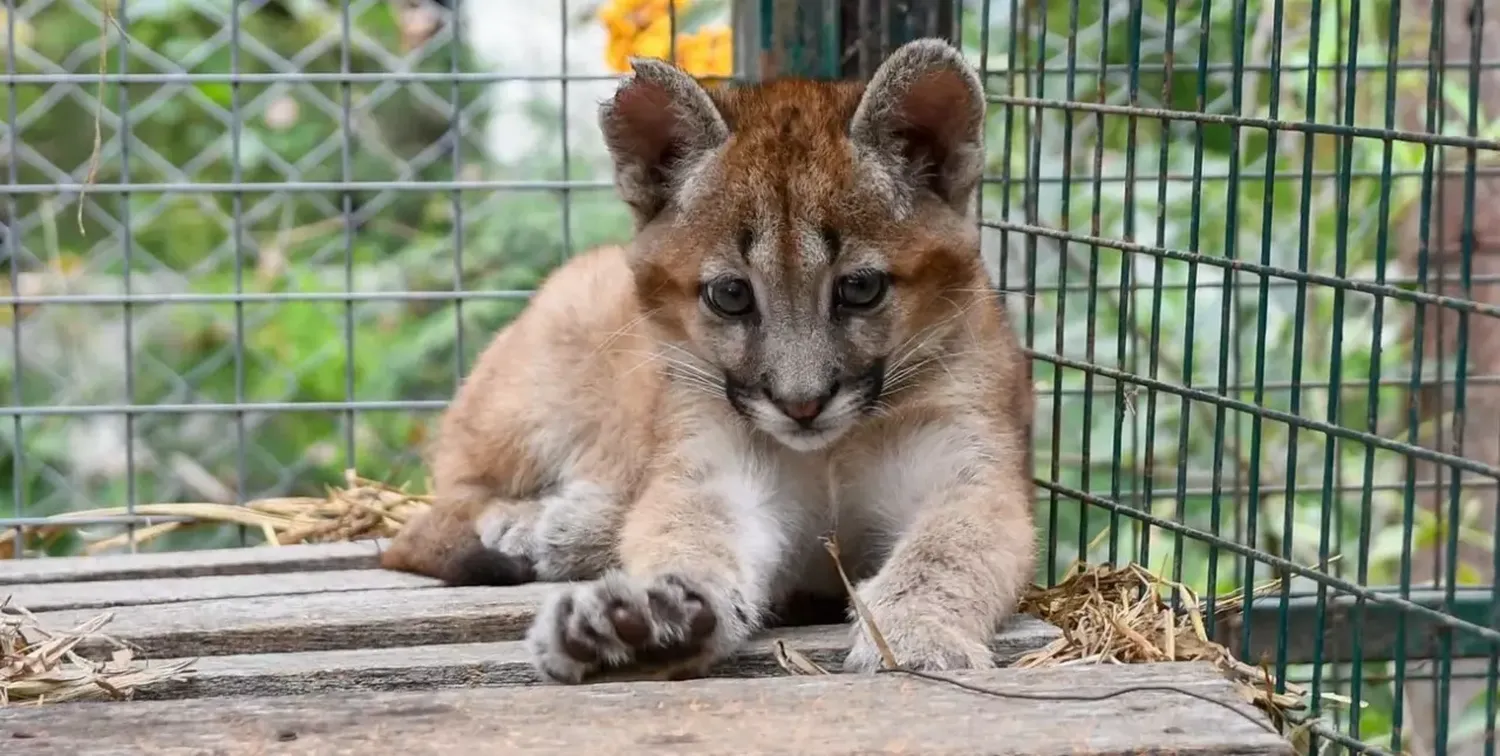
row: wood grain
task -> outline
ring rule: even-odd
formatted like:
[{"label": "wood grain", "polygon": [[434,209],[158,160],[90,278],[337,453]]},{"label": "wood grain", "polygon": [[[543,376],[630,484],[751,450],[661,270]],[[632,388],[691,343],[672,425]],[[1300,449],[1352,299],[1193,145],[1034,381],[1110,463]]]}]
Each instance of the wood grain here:
[{"label": "wood grain", "polygon": [[[105,630],[112,637],[132,644],[149,658],[261,654],[349,649],[378,649],[460,643],[488,643],[519,640],[531,623],[537,605],[557,585],[535,583],[511,587],[440,587],[332,592],[264,598],[231,598],[119,607]],[[37,612],[44,627],[71,628],[99,615],[100,609]],[[1022,620],[1021,634],[1038,648],[1057,636],[1030,629]],[[109,646],[85,642],[75,649],[86,657],[103,658],[111,651]],[[123,583],[120,588],[128,592],[130,583]]]},{"label": "wood grain", "polygon": [[945,683],[895,674],[822,676],[487,689],[357,693],[205,700],[94,703],[0,710],[0,737],[14,756],[135,754],[532,753],[597,754],[805,754],[809,756],[880,753],[968,755],[1006,753],[1051,755],[1151,753],[1198,754],[1292,754],[1291,746],[1208,665],[1169,663],[950,673],[953,678],[1000,693],[1054,696],[1097,696],[1139,686],[1172,685],[1235,707],[1231,710],[1169,690],[1135,690],[1104,701],[1040,701],[982,695]]},{"label": "wood grain", "polygon": [[[123,607],[112,610],[114,617],[104,630],[116,639],[132,643],[148,658],[203,656],[501,641],[518,639],[532,620],[536,604],[555,586],[542,583],[511,587],[483,587],[390,589],[283,596],[274,598],[233,598]],[[45,627],[73,627],[99,614],[101,610],[91,609],[36,613]],[[109,647],[86,642],[75,650],[99,659]],[[121,583],[121,590],[129,590],[130,583]]]},{"label": "wood grain", "polygon": [[325,570],[377,568],[379,550],[389,541],[381,539],[363,541],[271,547],[266,546],[177,552],[4,560],[0,560],[0,591],[14,585],[75,581],[126,580],[217,575],[262,574]]},{"label": "wood grain", "polygon": [[[514,642],[470,643],[379,649],[362,649],[209,657],[198,659],[193,678],[141,689],[136,696],[147,699],[288,695],[349,690],[406,690],[479,685],[533,685],[541,682],[522,643]],[[841,625],[773,629],[755,639],[735,658],[714,669],[712,677],[760,677],[784,674],[774,656],[774,643],[780,641],[831,672],[838,672],[849,646],[849,627]],[[1057,628],[1031,617],[1020,617],[994,638],[995,661],[1005,666],[1029,651],[1042,647],[1061,635]]]},{"label": "wood grain", "polygon": [[410,588],[442,588],[441,581],[407,573],[376,569],[302,572],[143,579],[126,581],[112,580],[32,584],[0,588],[0,598],[9,593],[14,603],[34,612],[107,608],[231,598],[263,598],[303,594]]}]

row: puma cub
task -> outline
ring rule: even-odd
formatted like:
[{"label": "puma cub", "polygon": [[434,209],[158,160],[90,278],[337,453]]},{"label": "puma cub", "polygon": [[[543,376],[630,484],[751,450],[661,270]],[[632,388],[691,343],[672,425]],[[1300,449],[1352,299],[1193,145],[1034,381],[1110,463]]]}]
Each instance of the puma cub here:
[{"label": "puma cub", "polygon": [[[438,503],[395,538],[382,564],[461,585],[564,580],[541,608],[526,640],[540,672],[551,681],[580,682],[608,673],[676,678],[700,675],[766,625],[793,595],[841,596],[843,584],[819,536],[835,533],[845,567],[900,664],[926,670],[993,667],[988,640],[1013,610],[1033,571],[1030,368],[982,265],[970,200],[982,173],[984,96],[979,79],[957,51],[940,40],[919,40],[895,50],[868,84],[786,80],[710,89],[663,61],[635,60],[634,73],[599,110],[619,194],[634,212],[637,234],[628,248],[597,249],[562,266],[484,352],[442,421],[432,463]],[[873,671],[882,664],[875,646],[856,621],[845,670]]]}]

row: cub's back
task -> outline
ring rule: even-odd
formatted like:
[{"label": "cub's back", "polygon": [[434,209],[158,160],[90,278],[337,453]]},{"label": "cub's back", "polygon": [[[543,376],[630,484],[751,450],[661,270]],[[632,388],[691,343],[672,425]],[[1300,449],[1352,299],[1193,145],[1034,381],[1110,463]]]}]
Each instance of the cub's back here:
[{"label": "cub's back", "polygon": [[[606,465],[628,478],[641,468],[651,445],[649,420],[661,389],[661,372],[651,356],[651,342],[644,332],[642,312],[622,247],[609,245],[576,256],[551,272],[523,311],[482,351],[445,417],[432,460],[437,487],[460,475],[470,483],[478,476],[500,496],[528,496],[552,482],[554,471],[579,455],[618,455]],[[476,469],[494,472],[476,476]]]}]

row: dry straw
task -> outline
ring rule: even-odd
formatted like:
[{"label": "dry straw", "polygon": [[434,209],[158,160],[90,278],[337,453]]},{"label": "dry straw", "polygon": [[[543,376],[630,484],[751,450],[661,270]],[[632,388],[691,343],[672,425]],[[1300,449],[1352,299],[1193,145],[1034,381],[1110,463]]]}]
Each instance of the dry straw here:
[{"label": "dry straw", "polygon": [[[132,509],[122,507],[75,511],[49,517],[46,524],[27,529],[43,540],[51,533],[68,528],[70,520],[129,515],[174,519],[137,528],[133,537],[138,546],[179,529],[203,525],[241,524],[263,535],[266,545],[276,546],[307,543],[337,542],[393,536],[411,517],[431,504],[429,497],[407,493],[401,488],[363,478],[352,471],[346,472],[346,487],[330,489],[325,497],[287,497],[256,500],[241,506],[215,503],[171,503],[138,505]],[[128,546],[131,535],[122,534],[89,542],[84,548],[85,555],[95,555]],[[14,529],[0,531],[0,558],[13,557]]]},{"label": "dry straw", "polygon": [[[34,615],[22,607],[12,604],[8,596],[0,605],[0,707],[23,702],[39,703],[87,700],[128,698],[141,686],[172,680],[182,680],[192,673],[193,659],[153,665],[137,660],[129,646],[100,632],[113,618],[113,613],[105,612],[69,630],[49,629]],[[106,646],[114,649],[109,660],[101,662],[85,658],[74,650],[81,644],[93,647]]]},{"label": "dry straw", "polygon": [[[1138,564],[1087,566],[1076,562],[1056,585],[1050,588],[1033,587],[1019,608],[1062,629],[1062,636],[1047,646],[1023,656],[1014,665],[1021,668],[1103,663],[1210,662],[1232,681],[1243,698],[1269,714],[1280,730],[1306,718],[1305,689],[1287,682],[1279,693],[1270,670],[1237,660],[1224,645],[1210,640],[1201,603],[1190,587],[1162,579]],[[1216,598],[1215,611],[1219,622],[1244,609],[1243,592]],[[1272,579],[1253,590],[1257,595],[1278,589],[1281,581]],[[1182,598],[1177,609],[1165,598],[1175,592]],[[1338,702],[1343,699],[1325,694],[1325,698]]]}]

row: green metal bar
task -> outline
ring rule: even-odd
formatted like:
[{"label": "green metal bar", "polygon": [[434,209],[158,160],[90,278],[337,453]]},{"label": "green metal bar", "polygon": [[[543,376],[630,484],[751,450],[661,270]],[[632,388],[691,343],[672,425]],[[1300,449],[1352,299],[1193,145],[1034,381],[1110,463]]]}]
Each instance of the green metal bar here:
[{"label": "green metal bar", "polygon": [[[1431,246],[1433,173],[1435,164],[1434,145],[1423,145],[1422,187],[1419,211],[1419,231],[1417,265],[1418,291],[1427,289]],[[1416,457],[1406,455],[1399,584],[1402,598],[1410,597],[1413,566],[1412,544],[1416,506]],[[1413,347],[1411,381],[1408,388],[1407,439],[1413,446],[1418,442],[1421,417],[1416,397],[1421,391],[1425,347],[1426,307],[1416,307],[1413,316]],[[1440,103],[1439,63],[1443,25],[1440,2],[1433,6],[1429,21],[1427,95],[1424,129],[1429,133],[1436,132]],[[1394,662],[1395,672],[1391,743],[1392,750],[1402,749],[1404,735],[1407,633],[1411,630],[1405,615],[1398,617],[1398,641]]]},{"label": "green metal bar", "polygon": [[[1240,153],[1241,129],[1232,124],[1229,146],[1225,233],[1223,256],[1228,260],[1235,259],[1238,236]],[[1221,293],[1218,376],[1217,393],[1227,397],[1230,378],[1231,323],[1235,314],[1232,309],[1235,299],[1235,277],[1233,268],[1223,270]],[[1213,481],[1210,502],[1210,533],[1219,537],[1221,527],[1223,467],[1227,413],[1222,404],[1215,407],[1212,458]],[[1235,7],[1233,27],[1233,79],[1237,81],[1243,77],[1248,3],[1238,3]],[[1211,543],[1208,554],[1206,603],[1208,614],[1213,614],[1218,592],[1219,549]],[[1232,111],[1235,116],[1242,115],[1244,86],[1231,86]],[[1215,638],[1210,629],[1210,639]]]},{"label": "green metal bar", "polygon": [[[1338,440],[1331,435],[1326,437],[1324,447],[1318,563],[1320,571],[1329,572],[1333,535],[1338,529],[1333,520],[1334,511],[1340,510],[1334,495],[1338,457]],[[1338,153],[1340,177],[1337,184],[1338,208],[1336,212],[1335,275],[1339,278],[1347,278],[1350,212],[1349,201],[1354,143],[1351,136],[1340,138]],[[1342,382],[1345,288],[1335,287],[1333,291],[1330,365],[1327,382],[1332,389],[1328,397],[1325,417],[1329,423],[1339,423],[1342,393],[1338,388]],[[1318,614],[1314,636],[1318,642],[1314,649],[1312,683],[1310,687],[1312,710],[1321,711],[1324,681],[1325,626],[1329,619],[1327,610],[1328,592],[1326,586],[1319,589],[1317,599]],[[1343,122],[1352,125],[1356,118],[1356,68],[1358,53],[1361,2],[1353,4],[1349,24],[1349,63],[1342,93]],[[1362,650],[1357,647],[1350,650],[1352,655],[1359,655]],[[1337,687],[1337,679],[1328,687]]]},{"label": "green metal bar", "polygon": [[[1280,115],[1283,26],[1285,14],[1284,0],[1275,0],[1273,11],[1273,36],[1270,63],[1269,115],[1274,120]],[[1268,323],[1268,307],[1262,306],[1257,310],[1254,368],[1254,405],[1264,405],[1266,384],[1265,378]],[[1269,265],[1272,259],[1272,238],[1275,192],[1267,183],[1262,206],[1261,253],[1260,258],[1263,265]],[[1246,543],[1254,546],[1258,545],[1261,476],[1252,472],[1249,479]],[[1251,417],[1251,434],[1248,466],[1251,471],[1259,471],[1261,467],[1263,419],[1258,412]],[[1267,132],[1267,151],[1264,175],[1269,179],[1275,177],[1279,131],[1272,129]],[[1245,556],[1243,570],[1242,595],[1250,595],[1254,588],[1257,561],[1251,556]],[[1252,642],[1253,623],[1245,623],[1240,646],[1242,655],[1248,655]],[[1265,303],[1269,298],[1270,277],[1263,274],[1259,276],[1258,302]]]},{"label": "green metal bar", "polygon": [[[1154,383],[1159,379],[1161,332],[1163,305],[1165,259],[1159,256],[1154,258],[1151,313],[1148,342],[1148,380]],[[1156,431],[1159,391],[1153,386],[1147,387],[1144,451],[1146,461],[1143,470],[1143,512],[1149,513],[1150,506],[1154,499]],[[1166,246],[1167,182],[1158,180],[1156,200],[1157,212],[1155,228],[1156,246]],[[1161,134],[1159,138],[1158,172],[1165,175],[1170,169],[1171,119],[1164,117],[1160,120]],[[1171,101],[1175,56],[1168,56],[1164,62],[1161,98],[1164,103]],[[1165,39],[1175,39],[1178,0],[1167,0]],[[1143,533],[1139,560],[1141,564],[1151,565],[1151,527],[1147,525],[1142,528]]]},{"label": "green metal bar", "polygon": [[[1299,216],[1298,271],[1309,271],[1313,163],[1315,146],[1313,133],[1305,131],[1303,142],[1303,158]],[[1296,481],[1298,434],[1295,430],[1288,430],[1285,469],[1287,469],[1281,558],[1291,561],[1295,536],[1294,510]],[[1310,46],[1308,58],[1306,122],[1314,122],[1318,118],[1316,113],[1321,10],[1321,0],[1312,0],[1309,15],[1312,25],[1309,36]],[[1306,285],[1300,282],[1296,288],[1293,333],[1291,379],[1292,385],[1300,385],[1303,368],[1302,360],[1306,334]],[[1276,656],[1275,676],[1278,692],[1283,692],[1288,660],[1285,648],[1289,636],[1290,584],[1283,580],[1281,598],[1281,621],[1277,633],[1282,649]],[[1300,416],[1301,392],[1293,391],[1291,398],[1289,415]]]},{"label": "green metal bar", "polygon": [[[959,33],[955,20],[955,0],[759,0],[756,25],[760,55],[739,58],[748,79],[790,76],[823,79],[857,78],[867,79],[890,51],[914,38],[936,36],[958,43]],[[869,13],[869,4],[880,7],[879,13]]]},{"label": "green metal bar", "polygon": [[[1339,594],[1323,598],[1309,592],[1288,598],[1287,611],[1290,626],[1297,629],[1283,641],[1276,635],[1281,622],[1280,596],[1266,596],[1253,600],[1245,614],[1229,613],[1213,622],[1222,637],[1244,636],[1247,626],[1253,641],[1239,653],[1241,658],[1252,665],[1284,655],[1288,663],[1301,664],[1371,662],[1392,660],[1437,659],[1442,655],[1443,636],[1452,638],[1454,658],[1486,658],[1500,648],[1500,642],[1448,626],[1434,617],[1400,606],[1355,595]],[[1494,608],[1490,587],[1456,589],[1450,611],[1443,589],[1414,590],[1404,597],[1398,587],[1372,590],[1376,596],[1403,597],[1415,604],[1479,626],[1491,625]],[[1304,631],[1321,623],[1322,627],[1316,632]],[[1395,669],[1398,679],[1402,672],[1400,665]]]},{"label": "green metal bar", "polygon": [[[1050,475],[1053,480],[1061,479],[1063,409],[1065,405],[1061,392],[1064,382],[1064,365],[1054,362],[1052,380],[1053,384],[1050,457]],[[1054,354],[1066,353],[1067,289],[1072,244],[1065,241],[1061,245],[1054,319]],[[1069,8],[1066,54],[1065,100],[1076,101],[1077,40],[1079,25],[1079,3],[1073,2]],[[1064,232],[1071,231],[1073,166],[1070,158],[1062,161],[1059,221]],[[1054,496],[1049,502],[1048,520],[1049,550],[1054,563],[1058,561],[1058,544],[1060,537],[1060,501]],[[1062,154],[1071,157],[1074,143],[1075,122],[1072,114],[1064,111],[1062,129]],[[1082,483],[1087,491],[1089,469],[1085,465]],[[1081,504],[1077,507],[1081,515],[1088,508]],[[1078,557],[1084,559],[1080,542]]]},{"label": "green metal bar", "polygon": [[[1120,258],[1120,277],[1117,298],[1121,304],[1120,323],[1117,328],[1116,365],[1125,366],[1128,354],[1131,361],[1130,373],[1138,372],[1134,353],[1128,349],[1132,340],[1126,336],[1139,333],[1137,309],[1134,305],[1131,289],[1131,259],[1122,254]],[[1128,241],[1134,241],[1136,204],[1135,191],[1139,118],[1133,115],[1128,120],[1126,143],[1126,180],[1124,186],[1124,215],[1123,236]],[[1125,382],[1116,381],[1113,402],[1114,430],[1112,442],[1111,498],[1117,501],[1121,499],[1120,483],[1122,475],[1123,439],[1126,409]],[[1130,7],[1129,103],[1134,107],[1139,105],[1141,69],[1141,35],[1144,12],[1144,0],[1133,0]],[[1109,521],[1110,541],[1108,559],[1109,563],[1117,563],[1120,557],[1119,540],[1122,519],[1118,512],[1111,512]],[[1134,431],[1131,435],[1131,457],[1135,457],[1135,443],[1140,433]],[[1135,528],[1138,538],[1142,529]],[[1132,477],[1132,492],[1135,487]]]},{"label": "green metal bar", "polygon": [[[1042,123],[1043,109],[1034,107],[1027,135],[1029,146],[1026,172],[1025,217],[1028,224],[1035,225],[1040,223],[1038,199],[1040,188],[1040,167],[1042,163]],[[1027,295],[1026,342],[1029,350],[1036,341],[1036,323],[1037,235],[1025,233],[1025,252],[1027,272]],[[1051,586],[1057,583],[1058,523],[1059,494],[1049,490],[1047,502],[1047,547],[1045,557],[1046,585]],[[1036,34],[1023,37],[1029,46],[1033,40],[1037,47],[1035,62],[1037,97],[1045,97],[1047,79],[1044,73],[1047,63],[1048,14],[1041,8]],[[1033,3],[1016,3],[1024,9],[1024,18],[1019,28],[1029,30],[1033,23],[1032,14],[1038,7]]]},{"label": "green metal bar", "polygon": [[[1369,578],[1369,555],[1374,517],[1373,498],[1375,463],[1374,445],[1366,444],[1362,472],[1363,488],[1360,501],[1360,518],[1357,550],[1356,582],[1366,584]],[[1386,281],[1391,206],[1390,175],[1393,165],[1393,140],[1384,140],[1382,147],[1382,180],[1376,216],[1378,220],[1376,259],[1376,280],[1381,283]],[[1366,418],[1367,430],[1376,428],[1379,417],[1379,406],[1385,297],[1376,297],[1373,304],[1370,368]],[[1387,59],[1385,85],[1387,94],[1383,121],[1388,129],[1396,126],[1395,95],[1397,83],[1396,62],[1399,58],[1399,34],[1389,34],[1387,42]],[[1360,711],[1364,698],[1364,660],[1356,659],[1352,667],[1350,696],[1354,713]],[[1354,616],[1353,643],[1356,650],[1364,648],[1363,628],[1368,619],[1366,600],[1361,596],[1356,602]],[[1400,29],[1400,3],[1392,2],[1389,9],[1388,29]],[[1350,735],[1358,741],[1361,731],[1361,717],[1356,714],[1350,718]],[[1405,644],[1405,630],[1403,621],[1397,640],[1397,644]]]},{"label": "green metal bar", "polygon": [[[1099,293],[1099,245],[1090,244],[1087,279],[1085,361],[1094,365]],[[1098,180],[1102,174],[1105,122],[1103,112],[1095,115],[1095,134],[1093,150],[1091,236],[1097,238],[1101,235],[1100,217],[1103,181]],[[1082,416],[1082,439],[1081,443],[1083,486],[1088,491],[1092,464],[1094,373],[1085,370]],[[1099,66],[1101,71],[1105,71],[1108,62],[1111,2],[1101,5]],[[1080,504],[1077,535],[1079,558],[1087,559],[1087,545],[1090,540],[1089,527],[1089,507]],[[1096,80],[1095,98],[1103,102],[1105,93],[1105,81],[1102,75]],[[1128,300],[1121,300],[1117,322],[1123,320],[1124,308],[1128,306]],[[1071,4],[1075,17],[1080,3],[1075,2]],[[1070,155],[1071,151],[1065,148],[1063,155]]]},{"label": "green metal bar", "polygon": [[[1205,123],[1199,121],[1194,123],[1194,147],[1192,177],[1193,188],[1189,224],[1189,248],[1196,250],[1200,249],[1202,214],[1203,168],[1205,148]],[[1182,382],[1185,389],[1193,386],[1196,308],[1197,299],[1194,293],[1198,284],[1199,264],[1190,262],[1187,280],[1187,295],[1183,332]],[[1212,1],[1204,0],[1200,8],[1199,21],[1199,43],[1197,73],[1196,110],[1207,113],[1207,73],[1205,68],[1210,57],[1209,45],[1211,36]],[[1178,464],[1175,497],[1175,516],[1178,522],[1187,522],[1187,485],[1188,455],[1181,455]],[[1192,413],[1192,401],[1184,392],[1180,404],[1178,449],[1189,449],[1190,418]],[[1180,533],[1174,540],[1172,578],[1175,583],[1183,584],[1185,541]],[[1174,593],[1174,603],[1181,598]]]}]

